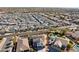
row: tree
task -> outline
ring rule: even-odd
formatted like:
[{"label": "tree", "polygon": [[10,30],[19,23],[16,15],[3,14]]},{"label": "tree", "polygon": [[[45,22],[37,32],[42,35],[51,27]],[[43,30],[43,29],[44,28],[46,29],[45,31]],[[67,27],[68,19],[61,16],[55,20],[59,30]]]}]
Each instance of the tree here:
[{"label": "tree", "polygon": [[68,44],[66,50],[69,51],[72,47],[72,45],[70,44]]},{"label": "tree", "polygon": [[0,40],[2,40],[4,38],[0,36]]}]

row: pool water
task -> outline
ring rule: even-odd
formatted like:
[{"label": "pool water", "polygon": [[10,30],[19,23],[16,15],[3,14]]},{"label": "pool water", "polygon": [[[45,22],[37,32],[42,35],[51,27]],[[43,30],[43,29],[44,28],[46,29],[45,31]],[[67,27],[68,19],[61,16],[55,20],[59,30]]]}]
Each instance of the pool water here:
[{"label": "pool water", "polygon": [[77,52],[79,52],[79,45],[76,44],[74,47]]}]

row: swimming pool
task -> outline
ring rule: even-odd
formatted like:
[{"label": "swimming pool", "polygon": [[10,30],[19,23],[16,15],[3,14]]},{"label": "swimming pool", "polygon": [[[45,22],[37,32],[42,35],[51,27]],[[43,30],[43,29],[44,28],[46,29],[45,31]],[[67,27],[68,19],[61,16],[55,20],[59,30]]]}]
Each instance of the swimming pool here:
[{"label": "swimming pool", "polygon": [[77,51],[75,52],[79,52],[79,45],[76,44],[74,47],[74,49]]}]

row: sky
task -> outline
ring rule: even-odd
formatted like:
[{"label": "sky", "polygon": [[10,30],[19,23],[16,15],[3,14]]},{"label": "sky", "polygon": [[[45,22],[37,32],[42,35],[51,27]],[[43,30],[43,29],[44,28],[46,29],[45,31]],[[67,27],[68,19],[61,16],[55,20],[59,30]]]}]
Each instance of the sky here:
[{"label": "sky", "polygon": [[73,8],[74,7],[75,8],[79,8],[79,1],[77,0],[0,0],[0,7],[69,7]]}]

